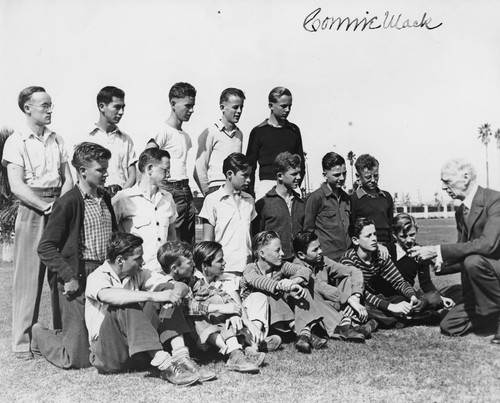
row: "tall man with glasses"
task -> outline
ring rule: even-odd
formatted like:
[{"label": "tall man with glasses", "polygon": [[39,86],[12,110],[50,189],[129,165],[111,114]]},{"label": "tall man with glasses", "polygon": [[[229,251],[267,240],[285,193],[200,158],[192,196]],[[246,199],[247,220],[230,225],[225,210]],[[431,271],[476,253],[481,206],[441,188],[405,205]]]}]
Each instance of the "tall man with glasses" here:
[{"label": "tall man with glasses", "polygon": [[[21,91],[18,98],[18,105],[26,117],[26,127],[13,133],[5,143],[2,160],[2,164],[7,167],[8,177],[12,192],[21,201],[15,225],[13,297],[12,342],[14,355],[20,359],[29,359],[33,357],[30,348],[31,326],[37,322],[41,295],[45,273],[45,266],[41,263],[37,253],[37,248],[55,199],[73,187],[73,181],[67,161],[68,155],[63,139],[45,125],[51,124],[53,105],[50,97],[42,87],[30,86]],[[56,278],[52,272],[46,272],[51,291],[54,328],[61,328],[61,323]]]}]

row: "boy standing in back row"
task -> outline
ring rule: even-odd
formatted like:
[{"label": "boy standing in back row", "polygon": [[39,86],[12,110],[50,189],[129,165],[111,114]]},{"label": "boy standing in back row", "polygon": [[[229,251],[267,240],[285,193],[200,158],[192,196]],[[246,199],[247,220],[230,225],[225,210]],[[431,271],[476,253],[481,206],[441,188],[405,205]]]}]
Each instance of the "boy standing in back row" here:
[{"label": "boy standing in back row", "polygon": [[320,187],[310,195],[306,202],[304,228],[307,231],[315,232],[319,239],[324,255],[333,260],[338,261],[342,255],[351,246],[351,241],[348,233],[351,211],[351,206],[350,199],[346,192],[341,188],[345,185],[346,173],[345,159],[334,152],[329,152],[323,157],[322,161],[323,175],[326,181]]},{"label": "boy standing in back row", "polygon": [[377,240],[384,245],[388,244],[391,240],[391,224],[393,217],[394,206],[392,197],[389,192],[382,190],[378,187],[379,173],[379,162],[372,156],[368,154],[361,154],[355,162],[356,174],[360,182],[360,186],[351,196],[351,209],[352,215],[351,222],[355,222],[358,218],[363,217],[374,221],[377,233]]},{"label": "boy standing in back row", "polygon": [[182,130],[182,123],[189,121],[194,110],[196,90],[190,83],[179,82],[173,85],[169,92],[169,99],[172,113],[153,139],[148,140],[147,148],[154,147],[168,151],[170,155],[170,178],[164,182],[164,189],[172,194],[176,204],[178,216],[175,222],[175,226],[178,238],[194,245],[195,233],[195,210],[192,193],[190,189],[186,163],[188,152],[192,145],[190,136]]},{"label": "boy standing in back row", "polygon": [[225,177],[222,171],[222,162],[229,155],[234,152],[241,153],[243,136],[241,130],[235,125],[238,123],[242,113],[245,97],[244,93],[240,89],[234,88],[227,88],[222,93],[220,97],[220,108],[222,112],[221,120],[211,125],[203,131],[198,140],[198,150],[194,174],[194,178],[198,185],[202,193],[206,196],[223,186],[225,182]]},{"label": "boy standing in back row", "polygon": [[111,196],[114,196],[119,190],[128,188],[134,185],[136,178],[136,168],[137,156],[134,147],[134,143],[130,136],[120,130],[117,125],[123,116],[125,107],[125,95],[124,91],[116,87],[108,86],[101,89],[97,95],[97,104],[99,111],[99,118],[93,130],[86,136],[84,141],[96,143],[109,149],[112,154],[109,164],[108,174],[109,174],[106,184],[106,189]]}]

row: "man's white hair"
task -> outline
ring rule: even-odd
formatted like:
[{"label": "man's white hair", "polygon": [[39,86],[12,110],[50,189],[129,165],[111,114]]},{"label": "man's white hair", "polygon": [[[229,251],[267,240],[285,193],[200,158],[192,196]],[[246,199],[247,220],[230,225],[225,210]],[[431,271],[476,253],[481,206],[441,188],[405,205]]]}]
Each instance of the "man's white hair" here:
[{"label": "man's white hair", "polygon": [[465,173],[465,172],[469,173],[471,181],[476,181],[476,172],[475,168],[469,161],[464,158],[454,158],[445,162],[442,167],[441,172],[448,172]]}]

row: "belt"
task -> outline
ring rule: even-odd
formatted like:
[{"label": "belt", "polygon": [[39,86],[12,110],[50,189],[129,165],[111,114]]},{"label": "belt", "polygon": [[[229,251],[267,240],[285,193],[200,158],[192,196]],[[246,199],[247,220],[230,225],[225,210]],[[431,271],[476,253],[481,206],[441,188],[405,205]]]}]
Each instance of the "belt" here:
[{"label": "belt", "polygon": [[46,188],[36,187],[30,187],[31,190],[36,194],[41,197],[59,197],[61,193],[61,188],[59,187],[50,187]]},{"label": "belt", "polygon": [[189,180],[187,179],[183,179],[185,180],[175,181],[170,181],[164,182],[167,189],[169,188],[174,189],[181,189],[187,187],[189,187]]}]

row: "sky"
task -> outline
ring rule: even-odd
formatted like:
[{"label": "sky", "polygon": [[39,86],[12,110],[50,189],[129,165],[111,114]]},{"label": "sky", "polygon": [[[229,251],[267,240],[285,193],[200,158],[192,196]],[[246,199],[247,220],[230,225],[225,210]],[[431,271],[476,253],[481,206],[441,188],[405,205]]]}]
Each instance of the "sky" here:
[{"label": "sky", "polygon": [[[490,188],[500,189],[500,152],[493,138],[487,150],[478,138],[478,126],[490,122],[494,131],[500,127],[500,31],[498,2],[457,0],[425,1],[241,0],[183,0],[0,0],[0,125],[15,128],[23,125],[25,119],[17,105],[17,97],[21,89],[30,85],[40,85],[46,88],[55,105],[51,129],[64,136],[70,148],[91,130],[98,117],[95,98],[99,89],[107,85],[120,86],[126,93],[126,110],[119,127],[133,137],[139,153],[169,114],[168,89],[177,81],[188,81],[198,90],[194,115],[183,126],[194,142],[188,158],[188,170],[192,174],[199,133],[220,118],[219,95],[225,87],[241,87],[247,98],[239,126],[244,135],[244,153],[250,130],[269,116],[267,97],[270,90],[277,85],[288,87],[293,95],[293,109],[288,119],[301,127],[311,186],[316,189],[322,181],[321,157],[330,150],[345,156],[351,150],[357,155],[369,152],[380,161],[380,187],[400,195],[408,193],[414,202],[432,202],[436,193],[446,201],[450,199],[440,190],[440,166],[451,157],[466,157],[477,167],[479,184],[486,186],[486,150],[488,155]],[[310,32],[328,17],[374,19],[366,29],[328,28]],[[398,27],[402,27],[405,20],[427,22],[427,27],[383,28],[386,13],[394,22],[401,13]]]}]

